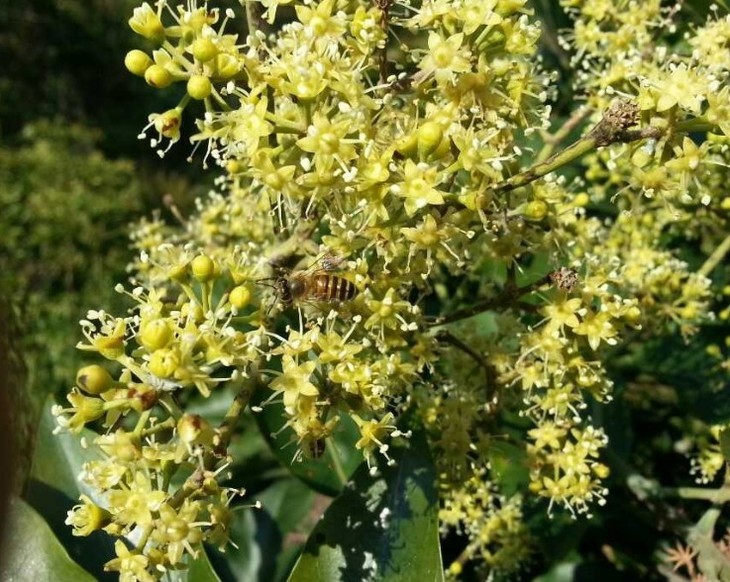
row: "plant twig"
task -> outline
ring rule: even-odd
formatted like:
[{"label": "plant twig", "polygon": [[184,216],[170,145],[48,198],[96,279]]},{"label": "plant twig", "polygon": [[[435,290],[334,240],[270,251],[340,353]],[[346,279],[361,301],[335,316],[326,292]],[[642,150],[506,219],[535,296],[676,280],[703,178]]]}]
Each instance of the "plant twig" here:
[{"label": "plant twig", "polygon": [[437,318],[431,325],[433,327],[444,325],[470,318],[486,311],[491,311],[517,305],[527,309],[527,304],[522,303],[517,300],[524,295],[539,287],[550,280],[548,275],[523,287],[517,287],[512,276],[509,278],[507,283],[500,294],[491,298],[477,303],[471,306]]},{"label": "plant twig", "polygon": [[379,84],[385,84],[388,76],[388,63],[387,56],[388,34],[389,11],[394,1],[395,0],[373,0],[374,5],[381,10],[380,26],[384,33],[385,37],[384,43],[379,55]]},{"label": "plant twig", "polygon": [[593,109],[589,106],[583,106],[574,112],[568,120],[553,134],[548,134],[545,138],[545,146],[542,148],[537,157],[537,162],[542,162],[549,158],[553,153],[555,148],[567,138],[574,129],[592,113]]},{"label": "plant twig", "polygon": [[698,274],[707,277],[724,258],[730,250],[730,234],[725,237],[725,238],[715,249],[698,271]]},{"label": "plant twig", "polygon": [[214,468],[219,459],[225,456],[236,425],[241,415],[245,409],[259,384],[258,380],[253,379],[239,390],[229,408],[217,431],[217,440],[213,449],[204,454],[202,465],[192,473],[170,499],[169,504],[172,508],[179,508],[187,498],[200,489],[203,485],[206,473]]},{"label": "plant twig", "polygon": [[[554,154],[544,161],[539,161],[529,168],[491,187],[491,191],[496,194],[505,193],[528,184],[578,159],[589,152],[616,143],[627,143],[648,138],[658,139],[666,133],[667,129],[651,126],[638,129],[629,129],[638,122],[638,108],[635,104],[624,101],[618,101],[605,111],[600,121],[584,136],[561,151]],[[491,197],[487,196],[478,196],[476,203],[483,211]],[[455,201],[449,201],[445,206],[453,206],[459,204]]]},{"label": "plant twig", "polygon": [[447,330],[442,330],[437,333],[436,338],[438,340],[451,345],[462,351],[472,358],[478,365],[484,369],[487,390],[486,401],[491,402],[496,392],[496,369],[486,361],[483,356],[460,339]]}]

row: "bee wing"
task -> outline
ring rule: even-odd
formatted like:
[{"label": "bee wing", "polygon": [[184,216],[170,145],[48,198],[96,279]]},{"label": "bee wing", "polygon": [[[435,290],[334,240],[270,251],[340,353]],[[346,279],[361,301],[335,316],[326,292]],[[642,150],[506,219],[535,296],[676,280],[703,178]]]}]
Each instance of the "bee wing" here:
[{"label": "bee wing", "polygon": [[332,272],[337,270],[344,261],[344,258],[341,257],[328,250],[322,254],[308,267],[304,271],[306,274],[311,275],[321,272]]}]

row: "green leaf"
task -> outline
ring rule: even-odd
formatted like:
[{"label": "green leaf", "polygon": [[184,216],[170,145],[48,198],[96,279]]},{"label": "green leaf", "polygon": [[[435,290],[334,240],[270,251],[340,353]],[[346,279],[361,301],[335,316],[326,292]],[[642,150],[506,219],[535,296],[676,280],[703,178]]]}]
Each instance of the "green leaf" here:
[{"label": "green leaf", "polygon": [[204,548],[199,546],[198,556],[194,559],[189,559],[187,570],[170,571],[165,579],[171,582],[222,582],[216,573]]},{"label": "green leaf", "polygon": [[85,462],[100,458],[89,450],[82,447],[81,439],[84,438],[89,443],[99,435],[90,430],[84,429],[81,434],[62,433],[54,436],[53,431],[57,426],[55,418],[51,412],[51,408],[55,403],[53,398],[48,398],[44,406],[38,431],[36,445],[31,472],[31,478],[37,482],[53,488],[65,494],[70,498],[75,499],[82,493],[92,496],[93,491],[76,480]]},{"label": "green leaf", "polygon": [[[231,540],[239,549],[226,552],[225,556],[212,554],[213,561],[216,565],[220,564],[219,571],[226,571],[231,573],[226,579],[233,579],[244,582],[281,580],[290,569],[292,560],[298,555],[301,544],[291,541],[299,537],[305,537],[314,524],[308,525],[305,520],[311,510],[316,494],[301,481],[295,478],[289,477],[275,483],[269,488],[253,497],[262,503],[262,509],[247,509],[235,512],[231,524]],[[295,532],[296,536],[287,536]]]},{"label": "green leaf", "polygon": [[723,457],[726,461],[730,460],[730,431],[726,428],[720,431],[719,440],[720,447]]},{"label": "green leaf", "polygon": [[9,510],[9,521],[3,546],[3,559],[0,563],[0,580],[52,580],[56,582],[94,582],[94,577],[72,560],[44,520],[22,499],[12,498]]},{"label": "green leaf", "polygon": [[529,482],[529,472],[526,453],[523,449],[505,441],[500,441],[495,439],[492,443],[489,453],[489,457],[493,475],[497,478],[500,484],[502,493],[508,496],[516,494],[524,490]]},{"label": "green leaf", "polygon": [[341,496],[333,502],[311,535],[290,577],[288,582],[344,581],[374,579],[384,582],[399,580],[443,581],[443,574],[438,529],[438,503],[435,472],[423,433],[416,431],[406,445],[394,446],[390,451],[395,464],[389,467],[381,463],[379,476],[371,476],[367,466],[361,466]]},{"label": "green leaf", "polygon": [[[296,443],[293,431],[285,426],[287,419],[282,402],[272,402],[266,404],[261,412],[255,415],[261,431],[282,465],[288,468],[292,474],[304,481],[317,491],[330,496],[339,495],[345,484],[362,460],[362,455],[354,446],[360,436],[357,427],[350,417],[342,414],[334,435],[327,440],[324,452],[320,458],[312,458],[305,455],[298,455],[299,449]],[[259,391],[259,400],[253,404],[258,406],[266,396],[265,391]]]},{"label": "green leaf", "polygon": [[88,537],[77,537],[72,535],[70,526],[64,523],[68,512],[77,502],[81,492],[99,503],[95,492],[77,481],[77,477],[81,471],[83,463],[98,457],[89,450],[83,448],[81,442],[83,436],[89,443],[97,435],[93,431],[85,430],[79,435],[65,433],[54,435],[53,431],[56,426],[55,418],[50,411],[54,402],[52,398],[48,398],[43,410],[37,435],[30,480],[25,495],[26,500],[38,513],[42,515],[72,558],[95,576],[97,580],[115,580],[117,576],[103,571],[103,564],[115,556],[112,538],[103,532],[96,532]]}]

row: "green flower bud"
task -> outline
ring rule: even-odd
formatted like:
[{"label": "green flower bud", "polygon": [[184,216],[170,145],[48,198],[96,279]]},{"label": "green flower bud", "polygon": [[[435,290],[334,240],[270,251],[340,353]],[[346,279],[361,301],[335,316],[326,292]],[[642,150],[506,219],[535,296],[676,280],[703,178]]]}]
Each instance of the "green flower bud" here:
[{"label": "green flower bud", "polygon": [[112,387],[114,381],[108,371],[100,365],[89,365],[78,370],[76,377],[76,385],[88,394],[97,395],[108,390]]},{"label": "green flower bud", "polygon": [[601,479],[606,479],[610,474],[610,468],[602,463],[598,463],[593,466],[593,471],[595,475]]},{"label": "green flower bud", "polygon": [[416,132],[417,138],[417,148],[419,159],[424,159],[434,152],[439,146],[443,138],[443,129],[439,123],[432,121],[427,121],[420,126]]},{"label": "green flower bud", "polygon": [[207,38],[199,38],[192,43],[192,53],[195,59],[204,63],[209,61],[218,55],[218,48],[213,41]]},{"label": "green flower bud", "polygon": [[251,297],[251,292],[247,285],[240,285],[231,290],[229,297],[229,301],[232,306],[239,310],[245,308],[249,304]]},{"label": "green flower bud", "polygon": [[588,194],[584,192],[581,192],[576,195],[573,200],[573,204],[577,207],[583,207],[587,206],[590,201],[590,198]]},{"label": "green flower bud", "polygon": [[209,78],[204,75],[192,75],[187,82],[187,92],[193,99],[202,100],[208,97],[212,91],[212,85]]},{"label": "green flower bud", "polygon": [[146,81],[150,86],[161,89],[168,87],[172,83],[173,79],[172,75],[163,67],[156,64],[154,64],[147,68],[144,74],[144,77]]},{"label": "green flower bud", "polygon": [[548,207],[547,203],[541,200],[534,200],[524,205],[522,212],[522,215],[527,219],[537,221],[544,219],[548,212]]},{"label": "green flower bud", "polygon": [[173,336],[173,331],[166,319],[154,319],[143,324],[137,338],[141,345],[151,352],[158,350],[164,347],[169,343]]},{"label": "green flower bud", "polygon": [[495,12],[501,16],[506,17],[510,16],[516,12],[522,9],[526,3],[526,0],[498,0],[496,7],[494,9]]},{"label": "green flower bud", "polygon": [[396,151],[403,155],[405,157],[413,157],[417,153],[418,147],[418,136],[415,134],[409,134],[396,141],[395,146]]},{"label": "green flower bud", "polygon": [[128,52],[124,60],[124,64],[128,71],[137,76],[144,76],[146,71],[153,63],[151,57],[141,50],[135,49]]},{"label": "green flower bud", "polygon": [[201,282],[206,282],[215,278],[217,269],[214,261],[205,255],[199,255],[193,259],[191,263],[191,270],[194,278]]}]

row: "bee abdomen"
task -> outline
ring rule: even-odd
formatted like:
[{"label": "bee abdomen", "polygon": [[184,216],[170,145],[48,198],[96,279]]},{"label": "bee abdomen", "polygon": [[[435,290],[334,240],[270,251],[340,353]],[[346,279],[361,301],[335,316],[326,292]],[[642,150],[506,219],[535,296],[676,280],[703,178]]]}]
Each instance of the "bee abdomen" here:
[{"label": "bee abdomen", "polygon": [[313,287],[312,294],[315,300],[328,302],[345,301],[352,299],[357,295],[357,289],[353,283],[347,279],[335,275],[320,274],[313,276]]}]

